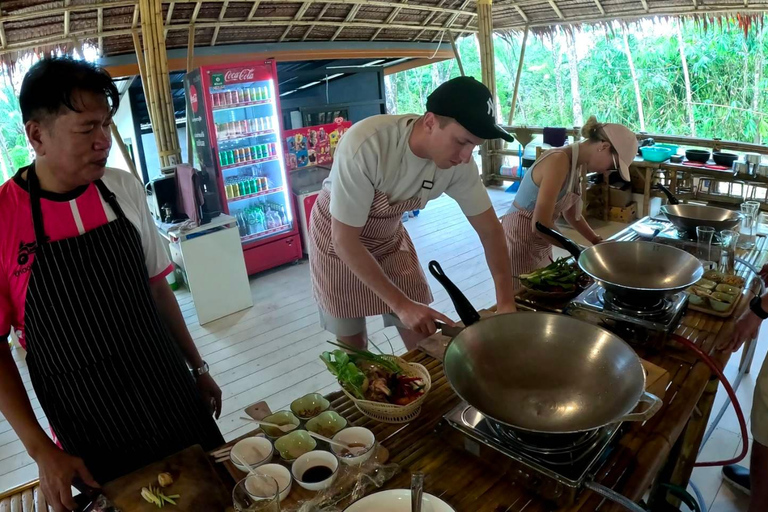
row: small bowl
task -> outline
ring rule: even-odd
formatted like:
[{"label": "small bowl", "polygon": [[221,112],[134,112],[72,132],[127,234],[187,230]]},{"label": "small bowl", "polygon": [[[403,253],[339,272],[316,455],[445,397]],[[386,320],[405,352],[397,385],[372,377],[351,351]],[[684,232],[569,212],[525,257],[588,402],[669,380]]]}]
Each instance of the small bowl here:
[{"label": "small bowl", "polygon": [[717,285],[715,289],[717,292],[721,292],[726,294],[735,296],[739,294],[741,290],[737,287],[730,285],[722,283]]},{"label": "small bowl", "polygon": [[[280,411],[264,418],[263,421],[276,424],[277,425],[287,425],[289,424],[294,425],[297,430],[301,422],[291,411]],[[273,427],[260,426],[267,437],[274,440],[285,435],[290,432],[284,432]]]},{"label": "small bowl", "polygon": [[736,297],[734,295],[722,292],[715,292],[710,295],[710,299],[730,304],[734,302]]},{"label": "small bowl", "polygon": [[711,309],[712,309],[718,312],[726,312],[731,308],[732,304],[727,302],[723,302],[710,297],[709,302]]},{"label": "small bowl", "polygon": [[710,281],[717,283],[721,283],[724,277],[724,274],[716,270],[708,270],[703,274],[703,278]]},{"label": "small bowl", "polygon": [[670,158],[672,152],[669,148],[661,147],[654,145],[640,148],[641,153],[644,160],[652,162],[663,162]]},{"label": "small bowl", "polygon": [[275,443],[275,447],[283,460],[290,463],[294,461],[302,455],[315,449],[317,442],[304,430],[296,430],[288,434],[279,438]]},{"label": "small bowl", "polygon": [[[326,451],[317,450],[308,452],[296,459],[292,467],[292,474],[294,479],[301,487],[310,491],[318,491],[328,488],[334,481],[338,473],[339,464],[337,458],[332,454]],[[302,478],[307,470],[313,467],[322,465],[332,469],[332,475],[322,481],[313,483],[304,482]]]},{"label": "small bowl", "polygon": [[267,439],[263,437],[248,437],[236,443],[232,448],[230,454],[230,460],[239,470],[248,473],[248,468],[239,462],[236,456],[241,460],[249,464],[251,468],[255,468],[270,462],[274,453],[274,449],[272,443]]},{"label": "small bowl", "polygon": [[307,420],[312,418],[327,410],[330,406],[330,402],[318,393],[311,393],[293,401],[290,405],[291,411],[299,418],[303,420]]},{"label": "small bowl", "polygon": [[722,280],[723,283],[740,288],[744,287],[746,281],[743,277],[734,275],[725,275]]},{"label": "small bowl", "polygon": [[271,463],[273,464],[266,464],[259,467],[257,473],[267,475],[272,477],[277,481],[279,489],[279,498],[281,502],[286,498],[287,498],[291,491],[293,479],[290,471],[283,465]]},{"label": "small bowl", "polygon": [[711,154],[710,151],[693,149],[689,149],[691,150],[686,150],[685,155],[687,159],[694,162],[707,163],[709,160]]},{"label": "small bowl", "polygon": [[368,429],[361,427],[351,427],[340,431],[332,439],[335,441],[343,442],[348,444],[355,443],[360,443],[366,446],[366,451],[359,455],[352,457],[346,457],[341,455],[342,448],[336,445],[331,445],[331,449],[336,456],[345,464],[352,466],[357,466],[361,465],[365,462],[372,456],[376,443],[375,435]]},{"label": "small bowl", "polygon": [[700,279],[695,285],[695,286],[709,290],[714,290],[717,284],[716,282],[705,279]]},{"label": "small bowl", "polygon": [[334,411],[326,411],[307,421],[306,426],[307,430],[328,438],[331,438],[347,426],[347,420]]},{"label": "small bowl", "polygon": [[731,168],[734,162],[738,159],[738,155],[733,153],[723,152],[715,152],[711,154],[714,161],[717,165],[725,166]]}]

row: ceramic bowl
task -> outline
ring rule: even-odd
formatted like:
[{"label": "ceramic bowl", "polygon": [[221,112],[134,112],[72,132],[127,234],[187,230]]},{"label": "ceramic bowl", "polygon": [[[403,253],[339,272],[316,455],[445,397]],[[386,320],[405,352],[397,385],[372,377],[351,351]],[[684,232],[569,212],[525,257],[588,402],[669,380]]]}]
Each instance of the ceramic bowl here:
[{"label": "ceramic bowl", "polygon": [[307,430],[318,434],[328,438],[331,438],[347,426],[347,420],[334,411],[326,411],[313,418],[306,422],[306,428]]},{"label": "ceramic bowl", "polygon": [[716,287],[717,283],[714,282],[706,279],[701,279],[694,285],[708,290],[712,290]]},{"label": "ceramic bowl", "polygon": [[719,292],[734,296],[739,294],[740,290],[739,288],[724,283],[722,284],[718,284],[715,289],[717,293]]},{"label": "ceramic bowl", "polygon": [[307,420],[312,418],[327,410],[330,406],[330,402],[321,395],[317,393],[311,393],[293,401],[290,405],[291,411],[299,418],[303,420]]},{"label": "ceramic bowl", "polygon": [[717,283],[721,283],[725,275],[720,272],[716,270],[708,270],[703,274],[703,278],[710,281]]},{"label": "ceramic bowl", "polygon": [[348,444],[357,443],[364,444],[367,449],[361,454],[353,457],[349,456],[342,456],[341,454],[344,449],[336,445],[331,445],[332,452],[345,464],[352,466],[357,466],[361,465],[368,460],[372,456],[376,443],[375,435],[368,429],[361,427],[351,427],[342,430],[332,437],[333,440],[343,442]]},{"label": "ceramic bowl", "polygon": [[[380,492],[366,496],[349,506],[344,512],[411,512],[411,493],[409,489],[394,489]],[[442,500],[425,492],[422,499],[422,512],[455,512],[455,510]]]},{"label": "ceramic bowl", "polygon": [[278,464],[266,464],[259,467],[257,473],[271,476],[277,481],[279,489],[279,499],[282,501],[287,498],[291,491],[293,479],[290,471],[285,466]]},{"label": "ceramic bowl", "polygon": [[705,302],[705,298],[696,294],[695,292],[689,289],[688,300],[690,305],[695,305],[699,306],[704,304]]},{"label": "ceramic bowl", "polygon": [[274,451],[272,443],[267,439],[263,437],[248,437],[236,443],[232,448],[230,455],[230,460],[239,470],[247,473],[249,468],[239,462],[242,461],[248,464],[251,469],[258,467],[271,461]]},{"label": "ceramic bowl", "polygon": [[292,462],[302,455],[315,449],[317,442],[304,430],[296,430],[286,435],[281,437],[275,441],[275,447],[280,454],[281,458],[287,462]]},{"label": "ceramic bowl", "polygon": [[[292,474],[294,479],[301,487],[310,491],[318,491],[328,488],[334,481],[338,473],[339,464],[337,458],[332,454],[326,451],[317,450],[308,452],[296,459],[292,467]],[[302,478],[307,470],[313,467],[322,465],[332,469],[332,475],[322,481],[313,483],[304,482]]]},{"label": "ceramic bowl", "polygon": [[[264,418],[263,421],[276,424],[277,425],[294,425],[297,430],[301,422],[291,411],[280,411]],[[261,428],[267,437],[274,440],[287,434],[287,433],[273,427],[262,426]]]}]

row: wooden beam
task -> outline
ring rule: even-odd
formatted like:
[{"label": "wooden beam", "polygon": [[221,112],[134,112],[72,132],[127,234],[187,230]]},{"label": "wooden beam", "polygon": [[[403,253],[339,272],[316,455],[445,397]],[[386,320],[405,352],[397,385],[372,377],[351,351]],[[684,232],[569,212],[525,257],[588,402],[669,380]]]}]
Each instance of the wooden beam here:
[{"label": "wooden beam", "polygon": [[334,41],[341,33],[344,28],[345,28],[346,24],[350,23],[359,10],[360,8],[360,4],[354,4],[351,8],[346,17],[344,21],[338,28],[330,40],[330,41]]},{"label": "wooden beam", "polygon": [[[67,11],[64,14],[64,35],[67,36],[69,35],[70,27],[70,13],[71,12]],[[65,0],[64,5],[66,7],[70,5],[71,0]]]},{"label": "wooden beam", "polygon": [[[450,28],[460,15],[461,14],[452,14],[447,21],[443,25],[444,28]],[[465,0],[461,5],[459,10],[462,11],[465,9],[470,2],[470,0]],[[432,42],[434,42],[440,33],[436,33],[432,38]],[[468,18],[470,21],[474,19],[473,17]]]},{"label": "wooden beam", "polygon": [[[103,33],[103,9],[99,8],[97,12],[97,29],[99,33]],[[103,54],[103,37],[98,37],[98,47],[99,55],[102,56]]]},{"label": "wooden beam", "polygon": [[[424,20],[421,26],[427,26],[433,19],[437,15],[436,11],[428,14]],[[425,30],[421,30],[411,41],[417,41],[421,37]],[[446,0],[440,0],[437,6],[438,8],[445,4]],[[435,34],[436,38],[438,34]]]},{"label": "wooden beam", "polygon": [[0,48],[5,48],[7,44],[7,41],[4,26],[2,21],[0,21]]},{"label": "wooden beam", "polygon": [[[606,14],[604,9],[600,1],[601,0],[594,0],[594,2],[596,5],[601,14],[604,15]],[[644,1],[646,0],[642,0]]]},{"label": "wooden beam", "polygon": [[203,3],[197,3],[193,11],[192,16],[190,20],[190,24],[194,25],[196,21]]},{"label": "wooden beam", "polygon": [[529,18],[528,17],[519,5],[515,4],[514,6],[516,9],[518,13],[525,22],[527,23],[529,22]]},{"label": "wooden beam", "polygon": [[460,54],[457,47],[454,35],[450,30],[447,30],[452,49],[456,59],[461,76],[465,76],[465,74]]},{"label": "wooden beam", "polygon": [[130,154],[117,128],[116,124],[113,121],[110,125],[111,134],[117,145],[125,161],[129,171],[139,182],[143,182],[137,171],[134,164]]},{"label": "wooden beam", "polygon": [[[394,21],[394,20],[399,14],[402,8],[401,6],[393,8],[393,9],[388,16],[384,23],[386,25]],[[370,41],[373,41],[380,33],[384,27],[377,29],[373,36],[371,37]],[[409,1],[407,0],[402,0],[402,3],[405,4]]]},{"label": "wooden beam", "polygon": [[[225,0],[222,4],[218,18],[218,21],[221,22],[223,21],[229,1]],[[210,46],[215,46],[221,25],[217,25],[214,30],[214,33],[211,41]],[[201,2],[199,5],[203,4]]]},{"label": "wooden beam", "polygon": [[[315,19],[320,21],[327,11],[330,5],[329,3],[326,3],[323,7],[318,15]],[[315,25],[310,25],[302,37],[301,41],[305,41],[308,37],[310,33],[313,29]]]},{"label": "wooden beam", "polygon": [[68,12],[94,11],[100,8],[132,7],[138,4],[137,0],[117,0],[113,2],[102,3],[67,5],[61,7],[20,13],[10,14],[3,17],[5,22],[20,21],[44,17],[48,17],[64,15]]},{"label": "wooden beam", "polygon": [[641,3],[643,7],[645,12],[648,12],[649,10],[649,6],[647,2],[647,0],[641,0]]},{"label": "wooden beam", "polygon": [[528,27],[526,27],[522,41],[521,48],[514,86],[510,112],[508,120],[508,125],[512,125],[518,97],[519,87],[523,66],[527,40],[529,33]]},{"label": "wooden beam", "polygon": [[260,4],[260,0],[255,0],[257,1],[254,1],[253,5],[248,15],[247,20],[252,20],[256,13]]},{"label": "wooden beam", "polygon": [[[176,2],[170,2],[164,25],[167,26],[171,24],[172,17],[174,9],[175,3]],[[168,30],[168,29],[165,29],[164,34],[167,38]]]},{"label": "wooden beam", "polygon": [[560,19],[564,19],[564,15],[563,14],[557,5],[554,0],[548,0],[548,2]]},{"label": "wooden beam", "polygon": [[135,29],[138,25],[139,17],[139,8],[138,4],[137,4],[134,9],[132,22],[131,27]]},{"label": "wooden beam", "polygon": [[[296,20],[300,20],[306,12],[313,2],[311,0],[303,3],[297,12],[293,19]],[[283,33],[279,39],[279,42],[283,42],[286,37],[293,27],[288,25]]]}]

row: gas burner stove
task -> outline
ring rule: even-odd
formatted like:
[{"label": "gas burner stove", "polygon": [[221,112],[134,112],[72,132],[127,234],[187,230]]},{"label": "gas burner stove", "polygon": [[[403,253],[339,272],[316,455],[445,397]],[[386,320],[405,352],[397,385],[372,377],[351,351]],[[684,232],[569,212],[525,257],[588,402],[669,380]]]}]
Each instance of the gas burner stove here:
[{"label": "gas burner stove", "polygon": [[443,416],[443,426],[450,426],[445,432],[450,443],[473,454],[512,477],[514,481],[544,498],[563,506],[572,504],[583,485],[611,452],[614,440],[621,429],[621,424],[616,424],[589,432],[565,436],[565,442],[558,442],[555,446],[549,440],[553,436],[518,435],[490,420],[465,401]]},{"label": "gas burner stove", "polygon": [[677,327],[687,304],[687,295],[681,292],[661,300],[657,303],[640,305],[623,302],[614,297],[602,287],[595,283],[586,290],[570,303],[566,309],[566,313],[576,317],[590,320],[594,323],[606,323],[608,327],[614,326],[645,329],[658,332],[669,333]]}]

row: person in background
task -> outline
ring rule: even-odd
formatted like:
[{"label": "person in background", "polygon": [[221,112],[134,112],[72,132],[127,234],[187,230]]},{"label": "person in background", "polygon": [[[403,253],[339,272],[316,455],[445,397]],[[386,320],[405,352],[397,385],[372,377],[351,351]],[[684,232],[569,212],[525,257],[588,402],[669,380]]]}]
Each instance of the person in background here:
[{"label": "person in background", "polygon": [[[751,417],[752,450],[749,469],[740,465],[730,465],[723,468],[722,473],[725,480],[738,489],[750,495],[750,504],[748,512],[765,512],[768,508],[768,358],[766,358],[758,374],[755,384]],[[761,323],[768,317],[768,291],[760,297],[753,298],[747,310],[737,320],[732,336],[718,348],[735,352],[749,339],[757,340]],[[768,285],[768,264],[761,269],[760,275],[764,282]]]},{"label": "person in background", "polygon": [[120,102],[117,88],[105,70],[70,58],[47,58],[33,65],[23,80],[19,100],[27,137],[36,159],[0,188],[0,324],[0,339],[5,340],[12,328],[26,351],[26,363],[34,390],[56,439],[50,439],[37,420],[8,344],[0,342],[0,409],[39,468],[40,484],[49,505],[57,512],[74,509],[71,486],[77,479],[93,488],[197,443],[210,450],[224,443],[212,414],[220,414],[221,392],[193,343],[175,298],[164,277],[173,270],[146,205],[144,186],[128,172],[105,167],[111,144],[110,124]]},{"label": "person in background", "polygon": [[[524,176],[510,209],[501,219],[514,277],[524,274],[551,263],[553,241],[535,228],[537,221],[554,230],[556,220],[562,214],[568,223],[591,243],[596,244],[604,240],[594,231],[582,216],[581,183],[581,167],[590,172],[597,172],[606,176],[617,169],[625,182],[630,180],[629,166],[637,153],[638,145],[635,134],[621,124],[599,124],[593,115],[581,130],[583,140],[568,146],[549,150],[539,157]],[[519,280],[515,278],[515,288],[519,287]]]},{"label": "person in background", "polygon": [[449,318],[429,307],[433,297],[411,240],[402,223],[403,213],[423,208],[427,202],[445,193],[455,199],[480,238],[495,285],[499,313],[515,311],[512,278],[502,230],[472,157],[473,149],[485,140],[501,138],[511,142],[513,138],[496,124],[493,99],[488,89],[473,78],[458,77],[441,85],[428,97],[425,115],[381,115],[370,117],[353,125],[339,142],[330,175],[312,211],[309,230],[311,274],[314,294],[319,306],[321,325],[342,341],[363,348],[367,342],[365,317],[382,314],[386,326],[397,326],[406,347],[412,350],[418,341],[436,332],[435,320],[453,325]]}]

